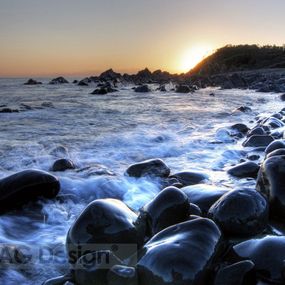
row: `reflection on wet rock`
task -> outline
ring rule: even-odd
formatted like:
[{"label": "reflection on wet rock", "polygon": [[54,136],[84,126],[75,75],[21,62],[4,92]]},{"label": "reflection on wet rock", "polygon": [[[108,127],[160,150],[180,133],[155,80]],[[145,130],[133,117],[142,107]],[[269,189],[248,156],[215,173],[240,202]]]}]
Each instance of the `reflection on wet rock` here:
[{"label": "reflection on wet rock", "polygon": [[184,186],[188,186],[198,184],[208,179],[208,177],[206,174],[197,172],[189,171],[186,171],[182,172],[176,173],[170,176],[170,178],[176,178],[180,184],[181,183]]},{"label": "reflection on wet rock", "polygon": [[142,255],[137,264],[138,274],[140,285],[164,285],[169,284],[176,285],[204,285],[209,284],[209,269],[213,260],[217,253],[221,236],[219,229],[212,220],[198,218],[193,220],[178,224],[170,227],[162,231],[153,237],[143,248]]}]

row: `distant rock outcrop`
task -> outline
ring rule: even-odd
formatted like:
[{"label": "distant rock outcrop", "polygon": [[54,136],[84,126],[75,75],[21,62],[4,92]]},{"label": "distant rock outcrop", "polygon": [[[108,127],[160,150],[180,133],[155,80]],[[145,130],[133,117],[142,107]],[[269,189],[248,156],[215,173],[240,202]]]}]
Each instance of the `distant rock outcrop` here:
[{"label": "distant rock outcrop", "polygon": [[37,81],[33,79],[29,79],[28,81],[23,84],[26,85],[39,85],[43,83],[38,81]]},{"label": "distant rock outcrop", "polygon": [[53,85],[58,84],[65,84],[70,83],[63,77],[58,77],[53,79],[48,83]]}]

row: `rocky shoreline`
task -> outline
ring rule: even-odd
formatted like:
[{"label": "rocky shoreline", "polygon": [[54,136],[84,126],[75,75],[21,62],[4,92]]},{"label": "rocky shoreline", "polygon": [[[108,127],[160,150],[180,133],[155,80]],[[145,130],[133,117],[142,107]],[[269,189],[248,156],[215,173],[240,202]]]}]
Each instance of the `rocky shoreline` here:
[{"label": "rocky shoreline", "polygon": [[[226,135],[242,142],[245,150],[250,150],[251,155],[245,155],[240,163],[228,169],[228,173],[238,179],[247,178],[256,180],[256,187],[241,187],[229,190],[207,184],[209,178],[204,173],[187,171],[174,174],[162,159],[157,158],[133,164],[126,169],[125,175],[134,179],[145,177],[160,182],[161,191],[137,212],[125,205],[122,201],[108,198],[95,200],[89,204],[77,218],[69,230],[66,239],[66,253],[69,259],[70,271],[64,276],[46,281],[44,285],[90,285],[107,284],[111,285],[184,284],[211,284],[215,285],[226,284],[284,284],[285,229],[282,225],[285,218],[284,180],[285,146],[284,134],[285,126],[285,109],[268,117],[256,117],[254,126],[250,128],[244,124],[238,123],[225,129]],[[71,169],[76,169],[76,165],[63,154],[51,167],[52,174],[38,170],[27,170],[2,179],[0,183],[1,205],[2,214],[8,212],[29,202],[43,198],[52,200],[59,195],[61,186],[55,173]],[[108,262],[98,263],[98,255],[107,257]],[[247,111],[243,107],[240,111]],[[19,254],[24,257],[24,253]]]}]

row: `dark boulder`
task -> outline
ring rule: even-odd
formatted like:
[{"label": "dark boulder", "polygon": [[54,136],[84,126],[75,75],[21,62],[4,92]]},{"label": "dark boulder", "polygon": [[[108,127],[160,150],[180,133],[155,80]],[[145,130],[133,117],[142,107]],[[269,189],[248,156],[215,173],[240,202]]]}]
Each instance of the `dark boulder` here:
[{"label": "dark boulder", "polygon": [[88,80],[84,79],[82,80],[80,80],[77,85],[80,86],[88,86],[89,85],[88,82],[89,84]]},{"label": "dark boulder", "polygon": [[96,89],[92,92],[89,94],[96,95],[105,95],[109,93],[113,93],[118,91],[118,90],[108,86],[104,86]]},{"label": "dark boulder", "polygon": [[190,204],[190,215],[198,216],[202,216],[202,212],[199,206],[195,204],[191,203]]},{"label": "dark boulder", "polygon": [[135,87],[134,91],[138,93],[145,93],[150,92],[150,87],[149,89],[148,85],[143,85]]},{"label": "dark boulder", "polygon": [[233,125],[232,124],[231,129],[232,129],[237,131],[243,134],[246,134],[249,130],[249,129],[246,125],[241,123],[238,123]]},{"label": "dark boulder", "polygon": [[270,128],[271,129],[275,129],[279,128],[284,127],[284,123],[280,120],[274,117],[270,117],[268,118],[263,122],[263,126],[266,126]]},{"label": "dark boulder", "polygon": [[7,177],[0,180],[0,212],[8,211],[17,207],[23,205],[28,202],[35,200],[40,197],[49,198],[54,198],[58,193],[60,189],[60,183],[56,177],[46,172],[37,170],[26,170]]},{"label": "dark boulder", "polygon": [[275,156],[282,156],[284,155],[285,157],[285,148],[280,148],[282,149],[277,149],[269,153],[266,157],[267,158],[269,158]]},{"label": "dark boulder", "polygon": [[267,134],[263,127],[257,126],[259,127],[256,127],[252,129],[248,132],[247,137],[250,137],[254,135],[265,135]]},{"label": "dark boulder", "polygon": [[285,94],[283,94],[281,95],[280,96],[281,101],[285,101]]},{"label": "dark boulder", "polygon": [[80,257],[77,261],[74,271],[75,281],[77,285],[104,285],[108,284],[107,278],[109,270],[116,265],[121,265],[122,261],[117,257],[109,250],[101,250],[103,251],[98,251],[86,254]]},{"label": "dark boulder", "polygon": [[48,83],[52,85],[59,84],[65,84],[70,83],[63,77],[58,77],[53,79]]},{"label": "dark boulder", "polygon": [[248,139],[244,141],[242,145],[245,147],[266,147],[275,139],[272,136],[268,135],[253,135],[248,138]]},{"label": "dark boulder", "polygon": [[248,236],[257,234],[263,231],[267,225],[268,221],[269,209],[266,199],[257,191],[249,189],[240,189],[231,191],[224,195],[212,205],[207,215],[217,223],[225,234],[237,236]]},{"label": "dark boulder", "polygon": [[0,109],[0,113],[17,113],[20,111],[17,109],[13,109],[5,107],[5,108]]},{"label": "dark boulder", "polygon": [[[70,263],[74,265],[74,263],[81,255],[83,249],[91,251],[94,244],[102,244],[107,246],[114,244],[126,244],[133,245],[138,243],[138,237],[135,222],[137,219],[137,215],[122,202],[114,199],[98,199],[89,204],[76,220],[69,230],[67,235],[66,246]],[[130,256],[132,253],[133,247],[123,252],[120,254]],[[100,250],[109,250],[109,248],[100,248]],[[122,258],[127,256],[118,256]],[[79,247],[81,247],[81,251],[79,251]]]},{"label": "dark boulder", "polygon": [[201,210],[203,214],[207,214],[208,211],[211,206],[222,196],[228,192],[228,190],[215,186],[203,184],[197,184],[199,185],[190,186],[182,188],[181,190],[183,190],[188,197],[191,202],[192,203],[196,204]]},{"label": "dark boulder", "polygon": [[256,284],[256,278],[254,268],[255,266],[253,262],[249,260],[244,260],[224,267],[219,270],[215,278],[215,280],[214,285],[245,285]]},{"label": "dark boulder", "polygon": [[193,185],[198,184],[208,179],[208,176],[202,173],[190,171],[184,171],[186,172],[182,172],[176,173],[170,176],[170,178],[175,178],[184,186],[189,186]]},{"label": "dark boulder", "polygon": [[160,159],[151,159],[149,160],[148,160],[133,164],[131,166],[130,165],[126,171],[126,175],[137,178],[145,176],[164,177],[168,177],[170,173],[170,170],[168,166]]},{"label": "dark boulder", "polygon": [[140,216],[145,217],[147,227],[146,232],[147,236],[152,236],[164,229],[168,227],[187,220],[190,214],[190,204],[187,196],[184,192],[177,188],[172,186],[166,188],[159,193],[155,198],[143,207],[140,211]]},{"label": "dark boulder", "polygon": [[271,142],[268,146],[265,151],[266,154],[268,154],[277,149],[285,149],[285,140],[276,140],[272,142]]},{"label": "dark boulder", "polygon": [[237,108],[236,111],[239,111],[244,113],[248,113],[252,111],[252,109],[250,107],[246,106],[241,106]]},{"label": "dark boulder", "polygon": [[100,80],[109,81],[113,81],[121,78],[121,74],[113,71],[113,69],[109,69],[104,72],[100,74],[99,78]]},{"label": "dark boulder", "polygon": [[178,93],[188,93],[192,92],[192,89],[187,85],[180,85],[176,86],[175,92]]},{"label": "dark boulder", "polygon": [[259,165],[251,161],[247,161],[234,166],[235,167],[231,167],[227,172],[231,175],[236,177],[241,178],[249,177],[256,178],[259,170]]},{"label": "dark boulder", "polygon": [[28,81],[23,84],[26,85],[40,85],[43,83],[38,81],[37,81],[33,79],[29,79]]},{"label": "dark boulder", "polygon": [[212,264],[214,258],[218,253],[221,236],[219,229],[213,221],[201,218],[196,219],[172,226],[162,231],[156,235],[145,245],[143,249],[137,265],[138,274],[140,285],[163,285],[167,284],[176,285],[196,285],[209,284],[210,279],[209,270]]},{"label": "dark boulder", "polygon": [[259,191],[268,198],[270,205],[270,210],[273,215],[280,219],[285,220],[285,156],[273,156],[266,159],[262,164],[258,175],[256,188]]},{"label": "dark boulder", "polygon": [[70,169],[75,169],[75,166],[73,162],[69,159],[59,159],[55,161],[51,169],[51,171],[64,171]]},{"label": "dark boulder", "polygon": [[266,281],[272,284],[285,284],[284,272],[285,268],[284,264],[285,250],[285,236],[267,236],[260,239],[253,239],[245,241],[234,246],[233,250],[238,257],[242,259],[248,259],[252,261],[255,265],[255,269],[258,275],[261,279]]}]

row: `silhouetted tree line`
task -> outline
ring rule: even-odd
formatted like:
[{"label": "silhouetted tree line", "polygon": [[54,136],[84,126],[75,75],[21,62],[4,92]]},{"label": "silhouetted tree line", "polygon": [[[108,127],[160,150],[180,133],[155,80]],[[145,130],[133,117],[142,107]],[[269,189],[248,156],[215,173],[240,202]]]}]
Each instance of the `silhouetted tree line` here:
[{"label": "silhouetted tree line", "polygon": [[262,46],[256,45],[227,45],[223,47],[218,49],[211,55],[206,58],[190,71],[188,75],[209,75],[221,73],[238,71],[258,69],[279,68],[285,68],[285,45],[281,46],[269,45]]}]

